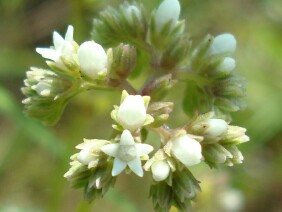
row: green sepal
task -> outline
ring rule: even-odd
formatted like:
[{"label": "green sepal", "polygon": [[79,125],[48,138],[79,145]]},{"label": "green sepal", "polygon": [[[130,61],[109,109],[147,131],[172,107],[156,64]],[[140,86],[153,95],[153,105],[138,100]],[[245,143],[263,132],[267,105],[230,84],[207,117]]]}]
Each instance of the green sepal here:
[{"label": "green sepal", "polygon": [[112,164],[108,162],[103,165],[98,167],[92,171],[91,175],[89,177],[88,182],[84,187],[84,199],[89,202],[91,202],[96,199],[98,198],[102,198],[106,194],[110,187],[113,187],[115,183],[117,177],[113,177],[111,173],[112,168]]},{"label": "green sepal", "polygon": [[152,198],[153,204],[155,211],[162,211],[160,212],[166,211],[168,212],[173,205],[180,211],[187,211],[191,210],[191,201],[196,198],[196,192],[201,190],[199,183],[188,169],[186,168],[180,171],[178,170],[170,174],[171,179],[170,183],[166,182],[169,180],[159,182],[152,185],[150,191],[150,197]]},{"label": "green sepal", "polygon": [[182,102],[184,112],[189,116],[192,117],[196,112],[201,113],[205,113],[211,110],[212,106],[212,104],[209,99],[207,93],[206,95],[205,91],[198,87],[197,83],[193,81],[188,81],[190,82],[187,82],[186,88],[184,92],[184,96],[183,103]]},{"label": "green sepal", "polygon": [[151,16],[150,25],[147,38],[148,41],[157,51],[162,52],[169,46],[173,46],[171,45],[176,42],[174,41],[180,40],[181,37],[183,33],[185,26],[185,20],[179,21],[175,24],[174,25],[173,20],[169,21],[163,25],[161,29],[158,29],[155,18],[155,12],[153,12]]}]

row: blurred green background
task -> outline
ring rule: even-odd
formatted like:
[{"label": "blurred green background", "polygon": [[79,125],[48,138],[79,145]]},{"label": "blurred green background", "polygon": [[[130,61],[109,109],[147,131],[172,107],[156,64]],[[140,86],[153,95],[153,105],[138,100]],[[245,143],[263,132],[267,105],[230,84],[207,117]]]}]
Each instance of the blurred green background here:
[{"label": "blurred green background", "polygon": [[[68,24],[75,25],[75,40],[80,43],[89,38],[92,19],[102,9],[108,5],[117,5],[122,1],[112,0],[0,0],[0,211],[8,212],[27,211],[113,211],[130,212],[153,211],[148,195],[151,176],[147,174],[141,181],[137,176],[122,174],[118,179],[115,189],[111,189],[104,199],[96,201],[90,205],[83,201],[82,191],[69,188],[68,183],[62,176],[69,168],[69,156],[75,152],[74,146],[82,142],[82,138],[108,138],[111,131],[109,128],[111,121],[109,114],[113,105],[119,102],[120,92],[91,91],[80,95],[71,101],[58,124],[53,127],[47,127],[38,122],[25,117],[22,113],[23,107],[21,103],[23,96],[20,91],[26,71],[30,66],[46,66],[43,59],[34,51],[36,46],[50,46],[52,31],[57,30],[63,34]],[[247,109],[234,115],[234,124],[246,127],[251,141],[240,146],[245,158],[244,164],[229,168],[224,167],[218,170],[211,170],[204,164],[192,167],[192,171],[201,182],[202,190],[195,205],[195,211],[263,211],[274,212],[282,211],[282,79],[282,0],[182,0],[182,18],[187,18],[189,29],[195,44],[208,33],[215,35],[224,32],[231,32],[236,36],[238,43],[236,56],[239,72],[246,77],[248,83],[246,100],[248,104]],[[180,111],[181,100],[177,99],[174,114],[174,125],[184,124],[187,119]],[[150,10],[159,4],[160,0],[143,2]],[[158,142],[155,134],[149,136],[150,142]],[[173,93],[177,92],[177,86],[167,99],[173,99]]]}]

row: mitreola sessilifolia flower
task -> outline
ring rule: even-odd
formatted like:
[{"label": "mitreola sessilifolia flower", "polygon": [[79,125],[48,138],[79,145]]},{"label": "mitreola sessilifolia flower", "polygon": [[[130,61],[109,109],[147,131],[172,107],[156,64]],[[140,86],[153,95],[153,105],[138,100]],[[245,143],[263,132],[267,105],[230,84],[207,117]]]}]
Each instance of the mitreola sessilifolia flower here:
[{"label": "mitreola sessilifolia flower", "polygon": [[118,143],[107,144],[100,149],[106,154],[110,156],[115,158],[112,171],[112,175],[115,176],[119,174],[128,166],[134,173],[140,177],[144,176],[143,175],[143,171],[141,163],[141,158],[139,157],[145,156],[150,153],[153,149],[153,147],[147,144],[137,143],[134,140],[133,136],[131,135],[130,131],[126,130],[124,130],[121,135],[120,142]]},{"label": "mitreola sessilifolia flower", "polygon": [[53,34],[53,45],[55,45],[48,48],[36,48],[36,51],[44,58],[53,61],[61,68],[66,68],[64,64],[62,59],[67,59],[72,58],[73,54],[75,54],[75,44],[73,38],[73,33],[74,31],[73,26],[69,25],[64,39],[59,33],[55,32]]}]

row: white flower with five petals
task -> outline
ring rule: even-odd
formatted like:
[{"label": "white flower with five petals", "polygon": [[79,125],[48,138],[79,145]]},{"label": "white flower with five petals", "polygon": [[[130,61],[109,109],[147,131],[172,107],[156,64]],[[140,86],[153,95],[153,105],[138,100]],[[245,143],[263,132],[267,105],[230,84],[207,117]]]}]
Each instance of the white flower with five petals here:
[{"label": "white flower with five petals", "polygon": [[73,26],[69,25],[64,39],[58,32],[57,34],[56,30],[53,34],[53,42],[54,46],[52,46],[49,48],[36,48],[36,52],[40,54],[43,58],[48,59],[53,61],[62,68],[65,66],[61,60],[61,57],[68,58],[72,56],[75,52],[75,49],[73,43],[73,33],[74,29]]},{"label": "white flower with five petals", "polygon": [[114,161],[112,172],[112,176],[116,176],[119,174],[128,166],[134,173],[140,177],[142,177],[144,173],[143,172],[141,161],[140,157],[145,156],[150,153],[154,149],[151,145],[139,143],[135,143],[133,136],[131,135],[130,131],[126,130],[124,130],[122,134],[120,139],[120,143],[108,144],[103,146],[101,149],[104,153],[115,158]]}]

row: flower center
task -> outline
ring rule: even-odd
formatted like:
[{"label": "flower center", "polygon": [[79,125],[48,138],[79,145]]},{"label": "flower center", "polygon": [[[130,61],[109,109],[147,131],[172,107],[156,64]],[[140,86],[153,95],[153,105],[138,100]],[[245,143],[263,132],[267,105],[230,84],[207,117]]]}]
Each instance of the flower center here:
[{"label": "flower center", "polygon": [[118,158],[121,160],[125,162],[128,162],[136,158],[136,149],[134,145],[120,145],[118,152]]}]

